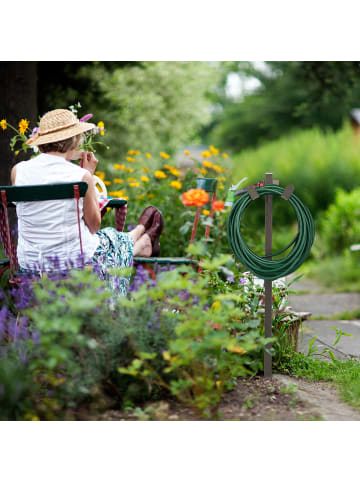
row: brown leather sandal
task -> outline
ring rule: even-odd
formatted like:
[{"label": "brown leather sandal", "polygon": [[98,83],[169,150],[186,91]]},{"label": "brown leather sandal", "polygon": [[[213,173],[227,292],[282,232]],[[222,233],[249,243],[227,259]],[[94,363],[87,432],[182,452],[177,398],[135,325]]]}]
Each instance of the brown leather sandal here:
[{"label": "brown leather sandal", "polygon": [[150,228],[152,224],[154,214],[158,211],[156,207],[152,206],[148,206],[143,212],[137,224],[140,225],[140,224],[144,226],[146,230]]},{"label": "brown leather sandal", "polygon": [[152,252],[151,256],[158,256],[160,253],[160,245],[159,238],[162,232],[164,224],[164,219],[161,212],[158,209],[153,216],[153,221],[151,227],[144,232],[149,235],[152,245]]}]

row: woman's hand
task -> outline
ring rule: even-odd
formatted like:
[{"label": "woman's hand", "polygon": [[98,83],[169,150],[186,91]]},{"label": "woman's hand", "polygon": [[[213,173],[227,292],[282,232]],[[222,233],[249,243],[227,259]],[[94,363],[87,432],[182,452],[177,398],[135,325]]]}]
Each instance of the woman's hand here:
[{"label": "woman's hand", "polygon": [[94,152],[82,152],[81,155],[81,160],[82,166],[83,168],[88,170],[93,176],[95,172],[97,167],[98,161],[95,157],[93,153]]}]

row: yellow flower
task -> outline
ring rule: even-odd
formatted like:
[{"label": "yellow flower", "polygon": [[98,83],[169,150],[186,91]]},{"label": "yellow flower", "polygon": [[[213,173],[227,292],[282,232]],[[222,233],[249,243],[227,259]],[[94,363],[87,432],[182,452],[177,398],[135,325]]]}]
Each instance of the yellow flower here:
[{"label": "yellow flower", "polygon": [[221,172],[226,173],[227,171],[225,168],[221,168]]},{"label": "yellow flower", "polygon": [[168,351],[164,351],[163,350],[162,355],[164,359],[164,360],[169,361],[171,360],[171,356]]},{"label": "yellow flower", "polygon": [[137,155],[141,153],[141,151],[139,150],[135,150],[134,153],[134,155]]},{"label": "yellow flower", "polygon": [[150,179],[146,176],[141,176],[141,181],[146,182],[150,181],[148,180]]},{"label": "yellow flower", "polygon": [[156,178],[161,179],[163,179],[167,177],[165,173],[163,171],[157,170],[156,170],[154,174]]},{"label": "yellow flower", "polygon": [[221,172],[222,172],[222,168],[220,166],[213,164],[213,165],[212,167],[214,171],[218,173]]},{"label": "yellow flower", "polygon": [[150,173],[151,171],[149,168],[145,167],[143,167],[142,170],[146,173]]},{"label": "yellow flower", "polygon": [[225,153],[223,153],[222,156],[224,159],[228,158],[228,155]]},{"label": "yellow flower", "polygon": [[170,158],[170,154],[169,156],[168,154],[164,152],[160,152],[160,156],[165,159],[169,159]]},{"label": "yellow flower", "polygon": [[123,183],[123,180],[119,178],[114,178],[113,181],[114,183],[121,184]]},{"label": "yellow flower", "polygon": [[163,167],[163,169],[171,170],[172,168],[173,167],[167,164],[166,163]]},{"label": "yellow flower", "polygon": [[3,130],[6,130],[7,126],[7,122],[6,119],[2,119],[0,122],[0,125]]},{"label": "yellow flower", "polygon": [[109,195],[115,197],[122,197],[125,192],[124,190],[119,190],[117,191],[109,192]]},{"label": "yellow flower", "polygon": [[201,173],[204,175],[205,175],[209,172],[204,168],[200,168]]},{"label": "yellow flower", "polygon": [[226,177],[224,176],[222,176],[217,179],[220,181],[226,181]]},{"label": "yellow flower", "polygon": [[241,354],[245,354],[247,352],[244,349],[238,346],[232,345],[231,344],[228,348],[229,351],[235,353]]},{"label": "yellow flower", "polygon": [[136,187],[140,186],[140,182],[135,182],[133,183],[129,183],[129,186],[132,187]]},{"label": "yellow flower", "polygon": [[125,169],[124,170],[128,172],[133,173],[134,171],[134,169],[129,167],[125,167]]},{"label": "yellow flower", "polygon": [[210,215],[210,211],[205,209],[201,212],[206,216],[209,216]]},{"label": "yellow flower", "polygon": [[142,199],[145,195],[145,193],[141,194],[140,194],[136,196],[136,199]]},{"label": "yellow flower", "polygon": [[109,181],[104,181],[104,184],[107,186],[111,185],[111,182]]},{"label": "yellow flower", "polygon": [[97,126],[99,129],[104,128],[104,123],[105,122],[101,121],[99,122],[98,122]]},{"label": "yellow flower", "polygon": [[127,178],[127,181],[131,183],[132,182],[137,182],[138,181],[137,178],[132,177],[128,177],[130,178]]},{"label": "yellow flower", "polygon": [[134,150],[129,150],[128,153],[129,155],[133,155],[137,152]]},{"label": "yellow flower", "polygon": [[171,174],[178,177],[179,175],[180,177],[180,172],[177,170],[179,169],[173,168],[170,169]]},{"label": "yellow flower", "polygon": [[223,187],[225,187],[223,183],[219,183],[219,189],[221,190],[225,188]]},{"label": "yellow flower", "polygon": [[185,155],[190,155],[190,152],[188,150],[184,150]]},{"label": "yellow flower", "polygon": [[15,155],[16,157],[19,153],[19,151],[15,151]]},{"label": "yellow flower", "polygon": [[203,166],[209,169],[213,167],[213,164],[209,161],[203,161]]},{"label": "yellow flower", "polygon": [[211,153],[208,151],[203,151],[202,153],[202,157],[207,158],[211,157]]},{"label": "yellow flower", "polygon": [[221,305],[220,301],[218,300],[216,300],[212,305],[212,307],[211,307],[213,311],[215,311],[219,309]]},{"label": "yellow flower", "polygon": [[219,153],[219,149],[218,149],[211,145],[209,148],[211,152],[214,156],[217,156]]},{"label": "yellow flower", "polygon": [[171,183],[170,181],[170,186],[175,188],[176,189],[181,189],[182,187],[182,183],[178,181],[172,181]]},{"label": "yellow flower", "polygon": [[104,130],[100,130],[100,135],[103,136],[104,136],[105,132]]},{"label": "yellow flower", "polygon": [[147,158],[151,158],[152,157],[150,153],[147,153],[145,154]]},{"label": "yellow flower", "polygon": [[150,199],[154,197],[154,194],[153,193],[149,193],[148,195],[148,199],[149,197]]},{"label": "yellow flower", "polygon": [[21,121],[19,123],[19,130],[21,134],[24,134],[26,131],[28,127],[29,123],[29,121],[25,119],[21,119]]},{"label": "yellow flower", "polygon": [[121,170],[125,170],[125,166],[123,165],[118,164],[114,164],[114,168],[117,169]]},{"label": "yellow flower", "polygon": [[123,199],[128,201],[129,199],[129,197],[127,196],[122,196],[122,200]]},{"label": "yellow flower", "polygon": [[96,171],[95,174],[98,177],[102,180],[106,179],[105,178],[105,173],[100,171]]},{"label": "yellow flower", "polygon": [[135,162],[136,161],[133,157],[127,156],[126,159],[128,162]]}]

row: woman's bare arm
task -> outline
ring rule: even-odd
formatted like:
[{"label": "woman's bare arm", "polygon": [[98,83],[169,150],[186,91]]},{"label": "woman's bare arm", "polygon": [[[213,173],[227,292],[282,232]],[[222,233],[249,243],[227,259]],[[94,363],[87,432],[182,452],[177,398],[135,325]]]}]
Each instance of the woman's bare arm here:
[{"label": "woman's bare arm", "polygon": [[101,217],[98,200],[96,192],[96,188],[92,176],[90,172],[85,174],[82,180],[88,183],[88,188],[84,198],[83,207],[83,215],[86,226],[87,226],[92,234],[96,233],[100,229],[101,223]]},{"label": "woman's bare arm", "polygon": [[11,173],[11,184],[13,185],[15,184],[16,174],[16,165],[12,168]]}]

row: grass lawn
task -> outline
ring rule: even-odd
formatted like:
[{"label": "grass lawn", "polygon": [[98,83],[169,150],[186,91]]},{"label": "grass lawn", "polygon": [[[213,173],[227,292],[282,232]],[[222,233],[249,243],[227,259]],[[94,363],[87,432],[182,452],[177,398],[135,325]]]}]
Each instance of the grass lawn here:
[{"label": "grass lawn", "polygon": [[360,255],[350,253],[343,256],[335,256],[330,258],[326,258],[320,261],[308,261],[302,266],[301,270],[305,277],[318,283],[326,289],[326,291],[339,292],[360,292]]},{"label": "grass lawn", "polygon": [[360,410],[360,361],[355,359],[347,360],[340,360],[333,362],[328,362],[309,357],[299,353],[293,353],[282,371],[289,373],[291,375],[315,381],[323,380],[333,382],[338,389],[342,400],[352,406]]}]

